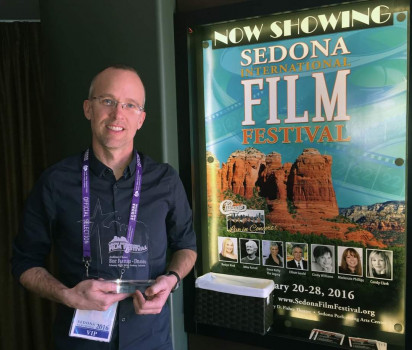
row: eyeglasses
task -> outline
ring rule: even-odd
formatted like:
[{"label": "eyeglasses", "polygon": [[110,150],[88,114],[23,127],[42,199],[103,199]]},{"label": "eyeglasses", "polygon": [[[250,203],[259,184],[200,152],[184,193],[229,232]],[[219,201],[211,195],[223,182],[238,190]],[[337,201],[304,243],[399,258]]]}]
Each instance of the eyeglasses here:
[{"label": "eyeglasses", "polygon": [[114,109],[119,105],[127,112],[130,112],[141,113],[145,108],[137,104],[131,103],[130,102],[126,103],[120,102],[114,99],[106,97],[95,97],[91,98],[94,100],[98,100],[101,105],[107,108]]}]

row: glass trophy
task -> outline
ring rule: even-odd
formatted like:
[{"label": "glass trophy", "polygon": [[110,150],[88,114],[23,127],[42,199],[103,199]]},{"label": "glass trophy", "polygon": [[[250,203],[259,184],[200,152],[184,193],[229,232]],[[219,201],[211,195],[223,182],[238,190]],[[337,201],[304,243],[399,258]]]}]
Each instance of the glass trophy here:
[{"label": "glass trophy", "polygon": [[115,283],[117,286],[116,293],[133,293],[137,290],[144,291],[156,281],[150,279],[149,268],[149,251],[148,236],[145,225],[140,222],[137,222],[135,233],[133,237],[133,242],[128,242],[127,237],[122,235],[116,236],[101,235],[97,238],[100,243],[97,255],[97,272],[99,277],[110,283]]},{"label": "glass trophy", "polygon": [[152,285],[155,281],[156,280],[124,280],[119,279],[115,280],[106,280],[105,282],[111,283],[115,283],[117,285],[116,289],[116,293],[125,293],[129,294],[131,293],[135,293],[136,290],[138,290],[144,294],[145,290]]}]

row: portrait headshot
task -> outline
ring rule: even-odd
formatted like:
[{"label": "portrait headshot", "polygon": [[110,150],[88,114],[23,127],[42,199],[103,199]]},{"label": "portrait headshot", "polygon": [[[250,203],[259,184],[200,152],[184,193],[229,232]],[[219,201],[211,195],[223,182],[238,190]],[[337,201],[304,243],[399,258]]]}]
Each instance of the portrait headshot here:
[{"label": "portrait headshot", "polygon": [[262,243],[262,257],[263,265],[267,266],[284,267],[284,263],[283,242],[275,241],[263,240]]},{"label": "portrait headshot", "polygon": [[259,245],[259,240],[247,239],[240,239],[241,249],[241,263],[248,264],[254,264],[256,265],[260,264]]},{"label": "portrait headshot", "polygon": [[307,270],[308,266],[307,259],[305,259],[305,257],[307,253],[307,244],[305,243],[301,243],[287,242],[287,258],[288,260],[286,266],[290,269],[296,269]]},{"label": "portrait headshot", "polygon": [[334,246],[328,245],[320,245],[312,244],[311,247],[312,251],[311,268],[312,271],[324,272],[329,273],[335,273],[334,250]]},{"label": "portrait headshot", "polygon": [[220,248],[219,255],[219,261],[224,261],[237,262],[238,260],[238,247],[237,240],[236,238],[228,237],[218,237],[218,247]]},{"label": "portrait headshot", "polygon": [[341,274],[363,276],[363,270],[362,266],[363,256],[363,252],[362,248],[354,247],[349,247],[339,246],[338,249],[339,264],[338,273]]},{"label": "portrait headshot", "polygon": [[367,277],[371,278],[384,279],[392,280],[392,276],[393,272],[392,270],[393,262],[393,252],[388,250],[377,250],[367,249]]}]

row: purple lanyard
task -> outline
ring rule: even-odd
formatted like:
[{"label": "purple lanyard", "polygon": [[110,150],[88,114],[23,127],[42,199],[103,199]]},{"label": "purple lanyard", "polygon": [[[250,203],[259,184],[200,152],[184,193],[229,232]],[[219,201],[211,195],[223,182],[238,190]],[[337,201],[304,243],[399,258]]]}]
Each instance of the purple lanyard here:
[{"label": "purple lanyard", "polygon": [[[90,236],[90,191],[89,168],[89,150],[88,148],[84,154],[82,166],[82,220],[83,224],[82,228],[83,244],[83,261],[85,264],[87,278],[88,276],[88,270],[90,265],[91,259]],[[134,188],[133,193],[127,233],[127,240],[129,244],[133,243],[140,199],[140,193],[142,177],[142,167],[139,154],[136,151],[136,166]],[[130,255],[130,251],[126,250],[123,257],[128,259]]]}]

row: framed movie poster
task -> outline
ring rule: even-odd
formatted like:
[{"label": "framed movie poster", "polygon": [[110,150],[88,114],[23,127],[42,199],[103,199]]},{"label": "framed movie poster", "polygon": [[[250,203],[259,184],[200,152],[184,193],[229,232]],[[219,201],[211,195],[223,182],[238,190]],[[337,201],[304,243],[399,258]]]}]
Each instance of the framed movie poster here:
[{"label": "framed movie poster", "polygon": [[346,348],[379,349],[405,349],[406,243],[406,188],[410,47],[410,10],[408,1],[360,1],[285,12],[276,12],[193,26],[188,34],[190,65],[197,75],[191,82],[192,115],[194,147],[193,154],[204,164],[194,180],[201,192],[197,206],[202,223],[202,273],[210,272],[274,280],[273,304],[274,324],[270,332]]}]

